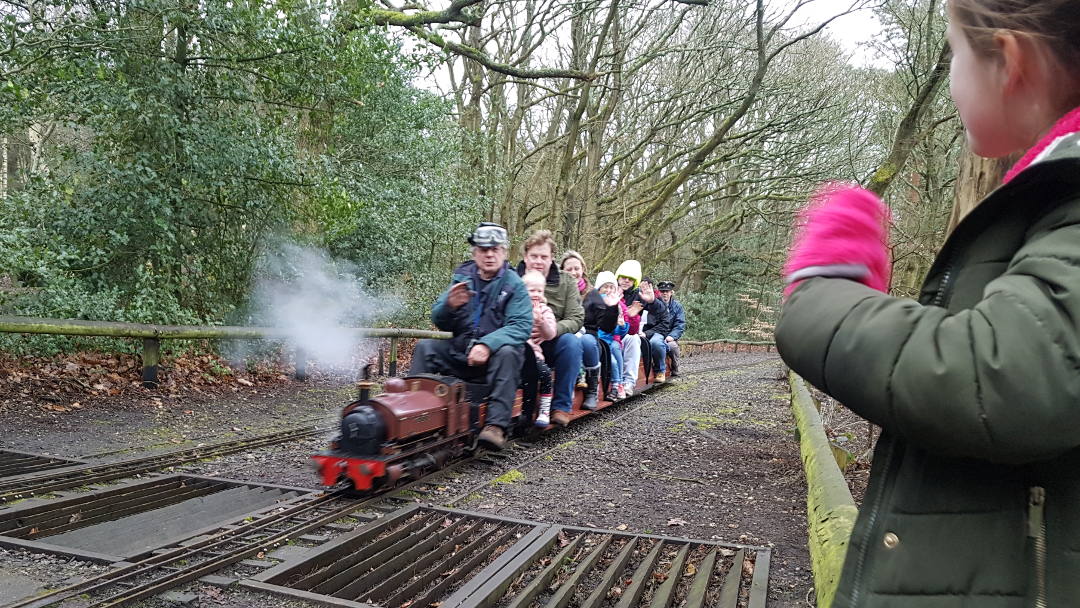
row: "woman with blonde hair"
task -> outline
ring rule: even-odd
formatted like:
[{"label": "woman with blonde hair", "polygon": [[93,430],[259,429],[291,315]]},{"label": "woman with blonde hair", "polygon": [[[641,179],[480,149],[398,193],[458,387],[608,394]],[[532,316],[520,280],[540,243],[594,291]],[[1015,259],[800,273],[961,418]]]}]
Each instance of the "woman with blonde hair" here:
[{"label": "woman with blonde hair", "polygon": [[587,279],[587,267],[581,254],[574,250],[568,250],[561,256],[560,265],[561,270],[569,274],[576,279],[578,293],[583,298],[592,288]]},{"label": "woman with blonde hair", "polygon": [[[578,332],[581,341],[582,351],[582,370],[579,374],[577,386],[584,389],[585,395],[582,406],[586,409],[593,409],[597,406],[600,366],[600,354],[599,345],[595,334],[587,332],[583,329]],[[593,289],[587,278],[587,267],[581,254],[573,250],[568,250],[561,256],[560,265],[561,270],[576,279],[576,286],[583,303],[587,294]]]}]

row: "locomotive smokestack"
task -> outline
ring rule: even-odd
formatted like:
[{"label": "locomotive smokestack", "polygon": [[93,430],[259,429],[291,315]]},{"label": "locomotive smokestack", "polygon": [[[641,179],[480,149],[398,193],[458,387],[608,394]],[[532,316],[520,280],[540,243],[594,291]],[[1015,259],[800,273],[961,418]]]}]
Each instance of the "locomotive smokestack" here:
[{"label": "locomotive smokestack", "polygon": [[367,380],[364,380],[358,383],[359,395],[358,399],[360,403],[367,403],[370,398],[371,389],[373,385],[373,383]]}]

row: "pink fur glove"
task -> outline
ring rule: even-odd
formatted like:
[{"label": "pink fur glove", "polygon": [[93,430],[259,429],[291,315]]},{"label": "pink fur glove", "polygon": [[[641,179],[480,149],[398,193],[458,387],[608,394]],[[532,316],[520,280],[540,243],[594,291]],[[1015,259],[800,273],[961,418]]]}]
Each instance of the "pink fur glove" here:
[{"label": "pink fur glove", "polygon": [[800,215],[792,247],[784,267],[785,283],[784,296],[788,296],[799,281],[813,277],[831,277],[852,279],[884,292],[888,289],[891,267],[887,246],[888,237],[887,230],[888,209],[875,194],[859,186],[841,183],[830,183],[822,187],[812,198],[808,207]]}]

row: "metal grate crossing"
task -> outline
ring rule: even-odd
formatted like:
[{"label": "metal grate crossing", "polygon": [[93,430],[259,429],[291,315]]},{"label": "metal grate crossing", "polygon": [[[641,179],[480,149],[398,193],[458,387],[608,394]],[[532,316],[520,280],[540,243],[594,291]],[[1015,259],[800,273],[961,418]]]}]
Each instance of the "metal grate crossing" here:
[{"label": "metal grate crossing", "polygon": [[243,584],[269,591],[351,608],[430,606],[445,608],[669,608],[673,606],[692,608],[765,608],[770,556],[769,548],[543,524],[463,511],[414,505],[371,523],[325,547],[315,556],[282,564]]}]

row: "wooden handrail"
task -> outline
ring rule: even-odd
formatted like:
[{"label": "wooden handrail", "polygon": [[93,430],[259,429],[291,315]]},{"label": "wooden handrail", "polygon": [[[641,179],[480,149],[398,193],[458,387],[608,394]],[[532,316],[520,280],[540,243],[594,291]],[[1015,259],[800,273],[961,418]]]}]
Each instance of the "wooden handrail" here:
[{"label": "wooden handrail", "polygon": [[[216,326],[184,326],[95,321],[68,319],[52,319],[10,316],[0,316],[0,332],[85,336],[172,339],[283,339],[295,334],[295,330],[271,327]],[[361,337],[418,338],[446,339],[452,336],[449,332],[400,328],[343,328],[339,331]]]},{"label": "wooden handrail", "polygon": [[770,346],[775,347],[775,342],[769,341],[751,341],[728,339],[719,339],[717,340],[698,341],[684,340],[678,340],[679,344],[699,346],[714,344],[735,344],[753,346]]},{"label": "wooden handrail", "polygon": [[[53,319],[13,316],[0,316],[0,332],[13,333],[102,337],[142,338],[143,383],[147,388],[157,387],[157,375],[160,358],[160,339],[286,339],[295,334],[295,330],[272,327],[216,326],[185,326],[96,321],[72,319]],[[448,339],[453,335],[448,332],[402,328],[352,328],[342,327],[335,330],[355,338],[391,338],[391,357],[390,364],[391,375],[396,375],[398,346],[397,341],[402,338],[429,339]],[[306,379],[306,356],[297,348],[295,376],[299,379]]]}]

